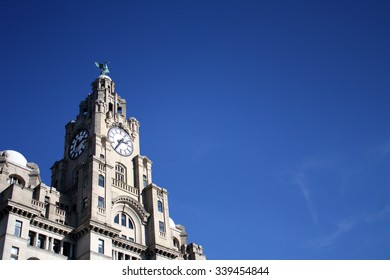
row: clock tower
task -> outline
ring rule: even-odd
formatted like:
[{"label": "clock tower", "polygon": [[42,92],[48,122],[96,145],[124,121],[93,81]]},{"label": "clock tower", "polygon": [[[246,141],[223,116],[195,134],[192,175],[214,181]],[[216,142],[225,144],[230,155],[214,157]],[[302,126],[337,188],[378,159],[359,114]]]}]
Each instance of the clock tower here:
[{"label": "clock tower", "polygon": [[[55,163],[52,168],[52,186],[61,193],[58,204],[68,211],[64,222],[73,228],[72,237],[75,243],[74,258],[79,259],[204,259],[202,247],[195,244],[187,244],[187,235],[183,226],[175,224],[170,216],[167,190],[156,185],[152,180],[152,161],[140,154],[140,123],[133,117],[127,118],[126,100],[116,92],[115,84],[110,77],[106,75],[109,71],[105,63],[105,68],[92,84],[92,91],[80,104],[78,116],[66,125],[63,158]],[[102,69],[103,64],[96,64]]]}]

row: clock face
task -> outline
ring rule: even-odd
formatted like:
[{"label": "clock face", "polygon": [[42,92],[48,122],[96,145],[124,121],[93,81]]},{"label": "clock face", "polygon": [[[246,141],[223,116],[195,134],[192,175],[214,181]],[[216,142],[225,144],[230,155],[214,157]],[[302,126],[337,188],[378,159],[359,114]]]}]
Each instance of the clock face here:
[{"label": "clock face", "polygon": [[70,144],[69,151],[69,158],[71,159],[75,159],[79,157],[83,152],[85,148],[85,142],[89,135],[88,130],[84,130],[86,129],[79,131],[73,138]]},{"label": "clock face", "polygon": [[111,147],[118,153],[123,156],[129,156],[132,154],[133,150],[133,144],[131,139],[128,133],[124,130],[118,127],[114,127],[109,130],[108,135],[108,139],[111,144]]}]

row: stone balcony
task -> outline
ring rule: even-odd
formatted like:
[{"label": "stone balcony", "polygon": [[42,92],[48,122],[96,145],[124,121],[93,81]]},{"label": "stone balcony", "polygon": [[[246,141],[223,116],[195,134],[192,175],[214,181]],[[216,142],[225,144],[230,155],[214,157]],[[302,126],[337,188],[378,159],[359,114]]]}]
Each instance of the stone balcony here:
[{"label": "stone balcony", "polygon": [[112,186],[113,186],[124,191],[134,195],[137,196],[138,196],[139,192],[138,189],[135,188],[121,181],[117,180],[113,178],[112,181]]}]

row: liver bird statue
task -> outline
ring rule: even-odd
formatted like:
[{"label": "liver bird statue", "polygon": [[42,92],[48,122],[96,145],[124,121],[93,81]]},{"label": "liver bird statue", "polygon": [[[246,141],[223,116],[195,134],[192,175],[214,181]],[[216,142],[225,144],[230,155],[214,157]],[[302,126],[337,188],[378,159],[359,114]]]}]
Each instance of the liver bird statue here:
[{"label": "liver bird statue", "polygon": [[101,63],[95,62],[95,65],[100,69],[101,73],[101,75],[107,75],[105,74],[110,73],[109,69],[108,68],[108,63],[110,63],[106,61],[105,63]]}]

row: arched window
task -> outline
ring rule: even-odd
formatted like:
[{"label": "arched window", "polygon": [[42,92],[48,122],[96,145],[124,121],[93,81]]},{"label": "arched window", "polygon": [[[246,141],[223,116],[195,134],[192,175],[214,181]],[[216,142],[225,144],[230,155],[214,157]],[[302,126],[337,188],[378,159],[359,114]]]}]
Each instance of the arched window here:
[{"label": "arched window", "polygon": [[122,213],[118,213],[114,218],[114,222],[115,224],[119,224],[125,227],[127,227],[131,229],[134,229],[134,226],[132,221],[130,217],[123,212]]},{"label": "arched window", "polygon": [[159,199],[158,204],[158,210],[159,212],[163,212],[163,204]]},{"label": "arched window", "polygon": [[18,185],[23,187],[25,186],[25,182],[23,178],[15,174],[11,174],[13,175],[10,175],[8,179],[8,183],[11,185],[12,184]]},{"label": "arched window", "polygon": [[177,238],[174,237],[173,239],[173,243],[174,247],[176,247],[179,251],[180,247],[180,244]]},{"label": "arched window", "polygon": [[130,218],[128,218],[128,228],[133,229],[134,227],[132,222]]},{"label": "arched window", "polygon": [[98,184],[99,186],[104,188],[105,184],[105,180],[104,176],[100,174],[98,178]]}]

